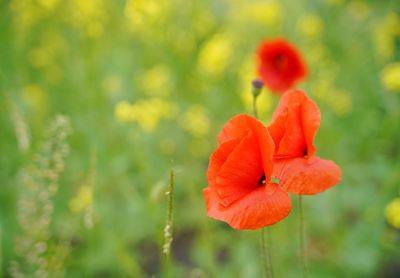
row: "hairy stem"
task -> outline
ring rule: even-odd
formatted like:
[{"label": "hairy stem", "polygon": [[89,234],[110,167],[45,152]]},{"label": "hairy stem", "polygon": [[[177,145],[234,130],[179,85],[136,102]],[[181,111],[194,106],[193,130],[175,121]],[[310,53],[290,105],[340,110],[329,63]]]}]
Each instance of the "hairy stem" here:
[{"label": "hairy stem", "polygon": [[265,277],[273,278],[272,258],[271,253],[270,251],[272,246],[271,239],[271,235],[270,230],[267,230],[267,228],[262,228],[261,231],[261,248],[263,265],[264,269],[264,273]]},{"label": "hairy stem", "polygon": [[253,103],[252,101],[253,107],[253,114],[255,118],[258,118],[257,103],[257,96],[254,96],[253,94]]},{"label": "hairy stem", "polygon": [[299,233],[299,243],[300,251],[299,249],[300,257],[300,261],[302,270],[302,274],[303,278],[308,276],[307,269],[307,257],[305,243],[305,231],[304,222],[303,203],[302,196],[298,194],[298,205]]}]

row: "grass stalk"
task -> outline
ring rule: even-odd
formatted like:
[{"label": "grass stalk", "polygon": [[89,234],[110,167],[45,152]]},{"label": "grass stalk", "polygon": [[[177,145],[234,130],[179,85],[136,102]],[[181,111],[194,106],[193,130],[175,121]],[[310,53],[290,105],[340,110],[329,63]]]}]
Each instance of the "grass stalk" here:
[{"label": "grass stalk", "polygon": [[165,264],[164,271],[165,277],[170,277],[169,269],[170,267],[170,262],[171,244],[173,240],[173,204],[174,184],[174,180],[175,174],[174,169],[170,169],[169,181],[169,185],[168,192],[167,190],[166,194],[168,197],[167,205],[168,209],[167,214],[167,219],[166,224],[164,228],[164,239],[163,252],[165,255]]}]

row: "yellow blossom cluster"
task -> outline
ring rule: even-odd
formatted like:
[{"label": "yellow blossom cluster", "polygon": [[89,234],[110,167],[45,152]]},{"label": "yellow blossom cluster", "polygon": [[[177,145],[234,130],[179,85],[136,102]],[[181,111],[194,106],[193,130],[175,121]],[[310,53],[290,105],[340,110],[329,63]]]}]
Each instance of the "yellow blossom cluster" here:
[{"label": "yellow blossom cluster", "polygon": [[232,55],[233,48],[233,41],[230,35],[225,33],[214,35],[211,39],[207,41],[201,49],[199,55],[198,62],[200,70],[201,70],[207,74],[213,75],[217,75],[222,73],[225,69],[229,63],[229,59]]},{"label": "yellow blossom cluster", "polygon": [[388,223],[394,227],[398,229],[400,229],[400,197],[393,199],[386,207],[385,212],[385,216]]},{"label": "yellow blossom cluster", "polygon": [[161,1],[147,0],[128,0],[125,5],[124,12],[127,19],[129,23],[129,27],[133,30],[138,30],[142,29],[145,30],[147,25],[157,21],[161,20],[168,7],[167,2],[163,0]]},{"label": "yellow blossom cluster", "polygon": [[400,16],[393,12],[389,12],[382,20],[382,21],[377,23],[374,27],[374,41],[376,50],[379,58],[383,60],[387,60],[393,57],[395,52],[396,42],[396,37],[400,37]]},{"label": "yellow blossom cluster", "polygon": [[70,210],[74,212],[80,212],[92,206],[93,202],[93,191],[91,187],[89,186],[82,186],[79,190],[77,194],[74,198],[70,200],[69,205]]},{"label": "yellow blossom cluster", "polygon": [[206,109],[202,106],[198,105],[191,105],[184,114],[181,123],[182,127],[192,135],[192,136],[197,137],[201,137],[207,135],[210,129],[210,120],[207,113]]},{"label": "yellow blossom cluster", "polygon": [[87,37],[91,38],[95,38],[100,37],[103,33],[107,18],[107,9],[106,2],[102,0],[84,0],[86,1],[78,0],[74,0],[70,2],[71,6],[71,19],[72,19],[71,23],[81,29]]},{"label": "yellow blossom cluster", "polygon": [[395,62],[397,63],[391,63],[385,66],[381,73],[381,78],[382,84],[386,90],[400,93],[400,62]]},{"label": "yellow blossom cluster", "polygon": [[134,122],[136,123],[147,132],[151,132],[155,130],[158,124],[161,119],[170,119],[174,118],[177,113],[177,108],[176,104],[170,101],[164,100],[160,98],[152,98],[148,99],[143,99],[137,101],[132,104],[126,101],[122,101],[117,104],[115,108],[115,115],[117,120],[122,123]]},{"label": "yellow blossom cluster", "polygon": [[300,34],[307,38],[311,39],[315,39],[320,37],[323,31],[324,27],[324,22],[321,17],[315,14],[307,14],[300,17],[297,27]]},{"label": "yellow blossom cluster", "polygon": [[153,67],[143,73],[140,77],[139,85],[142,90],[147,94],[153,96],[164,96],[169,95],[171,88],[171,75],[169,70],[167,66],[161,64]]},{"label": "yellow blossom cluster", "polygon": [[237,8],[233,9],[231,17],[239,21],[253,21],[259,24],[264,24],[271,27],[278,25],[282,22],[283,14],[282,7],[279,1],[250,2],[246,1],[241,1],[244,2],[236,6]]}]

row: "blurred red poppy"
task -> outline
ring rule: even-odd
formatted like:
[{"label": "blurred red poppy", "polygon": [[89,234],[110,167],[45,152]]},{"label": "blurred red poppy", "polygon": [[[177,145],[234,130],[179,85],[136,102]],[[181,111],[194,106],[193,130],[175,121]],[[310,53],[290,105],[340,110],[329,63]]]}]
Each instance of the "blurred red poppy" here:
[{"label": "blurred red poppy", "polygon": [[265,126],[254,118],[246,115],[238,115],[231,119],[224,127],[218,137],[219,141],[219,146],[211,156],[207,175],[209,186],[203,190],[206,203],[207,216],[229,223],[232,227],[238,229],[255,229],[274,224],[288,215],[291,210],[291,201],[287,193],[276,184],[269,182],[273,170],[272,157],[274,150],[274,144]]},{"label": "blurred red poppy", "polygon": [[316,157],[313,141],[320,124],[320,112],[317,106],[303,91],[297,90],[291,90],[284,93],[273,115],[272,124],[267,128],[275,144],[275,149],[273,157],[274,165],[273,177],[280,179],[279,186],[286,191],[303,195],[309,195],[321,192],[333,186],[339,182],[341,178],[341,170],[334,162]]},{"label": "blurred red poppy", "polygon": [[282,38],[277,38],[279,39],[264,41],[259,45],[257,53],[258,71],[259,77],[263,80],[265,84],[272,92],[281,93],[291,88],[295,85],[307,75],[307,68],[299,51],[291,44]]}]

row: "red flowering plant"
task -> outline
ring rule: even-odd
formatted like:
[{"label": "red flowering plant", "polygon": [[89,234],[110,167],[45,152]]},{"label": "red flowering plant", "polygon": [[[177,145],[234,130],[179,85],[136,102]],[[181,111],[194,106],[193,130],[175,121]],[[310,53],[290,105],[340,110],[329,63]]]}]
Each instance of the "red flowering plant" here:
[{"label": "red flowering plant", "polygon": [[313,143],[314,138],[320,125],[321,116],[320,111],[316,104],[302,91],[298,90],[290,90],[283,95],[273,115],[272,122],[268,127],[268,131],[275,143],[275,150],[273,156],[274,166],[273,177],[280,179],[280,186],[286,191],[302,195],[312,195],[323,191],[333,186],[339,182],[341,177],[341,170],[333,161],[321,159],[315,155],[316,149]]},{"label": "red flowering plant", "polygon": [[283,38],[278,38],[276,39],[263,41],[259,46],[257,52],[258,75],[262,79],[264,83],[272,92],[281,94],[282,93],[296,85],[298,82],[306,77],[308,71],[305,63],[300,53],[295,46],[291,44]]},{"label": "red flowering plant", "polygon": [[229,120],[222,130],[218,137],[219,145],[215,152],[211,155],[207,175],[209,186],[203,190],[206,203],[207,216],[229,223],[232,227],[238,229],[255,229],[274,224],[288,215],[292,206],[288,194],[276,184],[270,182],[273,167],[272,156],[274,152],[274,143],[265,126],[255,118],[245,115],[238,115]]},{"label": "red flowering plant", "polygon": [[209,186],[203,190],[206,203],[207,216],[226,222],[235,229],[255,229],[271,225],[285,218],[291,210],[292,206],[288,193],[303,194],[315,194],[325,190],[339,182],[341,175],[341,170],[334,162],[316,157],[313,141],[320,123],[320,113],[316,104],[301,91],[291,90],[284,94],[273,116],[271,125],[267,128],[260,122],[254,118],[246,115],[239,115],[232,118],[223,128],[218,137],[219,145],[211,156],[207,174]]}]

